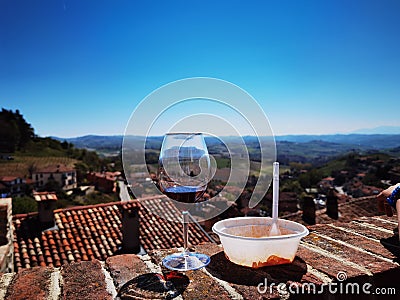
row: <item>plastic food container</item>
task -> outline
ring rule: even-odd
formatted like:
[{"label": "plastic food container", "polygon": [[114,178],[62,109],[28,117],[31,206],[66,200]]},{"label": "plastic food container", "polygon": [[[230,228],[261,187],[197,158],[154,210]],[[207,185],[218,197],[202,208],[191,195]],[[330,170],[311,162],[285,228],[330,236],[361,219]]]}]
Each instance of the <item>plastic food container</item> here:
[{"label": "plastic food container", "polygon": [[297,251],[298,246],[302,237],[306,236],[309,232],[307,228],[301,224],[288,220],[278,219],[278,224],[282,234],[278,236],[268,236],[270,226],[272,222],[272,218],[266,217],[240,217],[227,219],[215,223],[212,229],[220,238],[225,254],[230,261],[236,264],[249,267],[256,268],[267,266],[291,263],[294,259]]}]

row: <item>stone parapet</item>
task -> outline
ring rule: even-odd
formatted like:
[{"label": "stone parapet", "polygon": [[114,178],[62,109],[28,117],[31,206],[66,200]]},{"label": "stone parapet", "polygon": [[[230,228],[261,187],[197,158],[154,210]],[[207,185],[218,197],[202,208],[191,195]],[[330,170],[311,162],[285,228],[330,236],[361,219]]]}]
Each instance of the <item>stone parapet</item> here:
[{"label": "stone parapet", "polygon": [[400,297],[400,272],[397,249],[389,247],[384,243],[393,236],[393,230],[396,226],[395,220],[385,217],[363,217],[347,223],[321,224],[310,226],[310,234],[302,240],[295,260],[290,264],[253,269],[236,265],[227,260],[220,245],[208,243],[195,246],[194,250],[208,254],[211,258],[211,262],[207,267],[200,270],[183,273],[172,272],[161,266],[161,260],[165,255],[178,250],[172,249],[150,251],[145,255],[124,254],[110,257],[104,261],[95,260],[76,262],[64,265],[59,268],[45,267],[36,267],[22,270],[17,273],[7,273],[0,276],[0,298],[11,299],[172,299],[336,299],[382,299],[382,294]]}]

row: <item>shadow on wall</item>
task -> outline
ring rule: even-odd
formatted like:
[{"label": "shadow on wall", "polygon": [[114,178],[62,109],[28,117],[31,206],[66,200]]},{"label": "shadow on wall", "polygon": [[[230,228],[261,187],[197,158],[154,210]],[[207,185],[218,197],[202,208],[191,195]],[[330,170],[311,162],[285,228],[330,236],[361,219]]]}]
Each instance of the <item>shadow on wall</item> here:
[{"label": "shadow on wall", "polygon": [[254,269],[234,264],[227,259],[223,251],[211,256],[211,263],[205,268],[215,277],[221,279],[230,283],[251,286],[256,286],[263,282],[267,279],[268,283],[279,283],[291,281],[295,281],[299,282],[303,276],[307,273],[307,266],[303,259],[296,256],[294,260],[291,264],[270,266]]}]

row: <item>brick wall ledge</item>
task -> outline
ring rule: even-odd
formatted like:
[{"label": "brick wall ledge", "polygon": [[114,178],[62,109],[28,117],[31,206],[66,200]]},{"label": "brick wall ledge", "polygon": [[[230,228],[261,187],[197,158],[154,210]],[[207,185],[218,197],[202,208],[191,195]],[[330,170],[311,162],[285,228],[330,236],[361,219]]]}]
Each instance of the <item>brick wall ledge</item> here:
[{"label": "brick wall ledge", "polygon": [[400,298],[400,273],[398,251],[384,246],[383,239],[392,237],[396,224],[393,218],[381,217],[365,217],[346,223],[339,223],[309,226],[310,234],[302,240],[296,258],[292,264],[253,269],[235,265],[227,260],[220,246],[209,243],[196,246],[195,250],[211,255],[211,264],[204,269],[183,274],[166,270],[160,262],[163,257],[177,249],[152,251],[143,256],[124,254],[110,257],[103,262],[97,260],[76,262],[64,265],[60,268],[40,267],[22,269],[17,273],[5,273],[0,276],[0,299],[163,299],[285,299],[289,298],[302,299],[347,299],[350,293],[352,298],[367,299],[381,299],[382,294],[390,294],[396,298]]}]

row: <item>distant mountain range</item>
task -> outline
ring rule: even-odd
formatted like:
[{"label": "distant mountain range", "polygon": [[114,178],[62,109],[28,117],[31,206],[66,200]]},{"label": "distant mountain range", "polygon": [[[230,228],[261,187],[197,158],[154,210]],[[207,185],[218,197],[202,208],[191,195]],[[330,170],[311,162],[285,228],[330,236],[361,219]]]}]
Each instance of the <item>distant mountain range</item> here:
[{"label": "distant mountain range", "polygon": [[361,129],[354,131],[351,133],[360,134],[400,134],[400,126],[382,126],[378,127],[372,128]]},{"label": "distant mountain range", "polygon": [[105,149],[114,149],[121,148],[123,137],[122,135],[109,136],[89,135],[84,136],[71,138],[67,138],[51,137],[54,139],[61,141],[66,141],[73,144],[77,148],[96,149],[94,150]]},{"label": "distant mountain range", "polygon": [[[333,135],[288,135],[275,137],[277,153],[277,160],[285,165],[291,162],[311,163],[317,165],[323,164],[331,159],[341,156],[354,151],[361,153],[374,153],[378,151],[400,158],[400,134],[335,134]],[[120,135],[116,136],[104,136],[88,135],[86,136],[66,139],[58,138],[54,138],[63,141],[67,141],[74,144],[76,148],[84,148],[93,150],[102,155],[116,155],[120,152],[124,136]],[[243,138],[249,151],[250,159],[256,161],[260,161],[260,144],[258,138],[254,136],[245,136]],[[211,154],[226,152],[226,148],[217,137],[207,137],[206,142]],[[146,148],[160,150],[163,138],[161,136],[147,138]],[[143,144],[145,137],[141,136],[128,136],[129,142],[128,144],[132,147]],[[241,142],[241,137],[225,137],[225,139],[231,146]],[[271,137],[260,137],[261,145],[266,145],[266,142],[271,142]]]},{"label": "distant mountain range", "polygon": [[[343,144],[354,148],[367,149],[387,149],[400,147],[400,134],[335,134],[333,135],[289,135],[275,136],[276,142],[304,143],[321,142],[339,144]],[[72,143],[78,148],[97,149],[113,149],[115,150],[121,147],[124,136],[120,135],[110,136],[87,135],[85,136],[70,138],[64,138],[52,137],[55,139]],[[246,143],[252,143],[257,141],[257,138],[253,136],[245,136],[243,138]],[[148,141],[158,144],[162,142],[162,137],[149,137]],[[143,141],[144,137],[142,136],[129,136],[130,140],[135,141]],[[207,142],[211,144],[220,143],[219,139],[213,138],[208,138]],[[233,142],[237,139],[238,143],[241,139],[237,137],[226,137],[229,141]],[[261,137],[262,141],[265,138]]]},{"label": "distant mountain range", "polygon": [[293,135],[279,136],[275,137],[276,142],[283,141],[287,142],[304,143],[308,143],[314,141],[319,141],[331,143],[351,145],[355,148],[368,149],[388,149],[398,147],[400,146],[400,134],[337,134],[333,135]]}]

